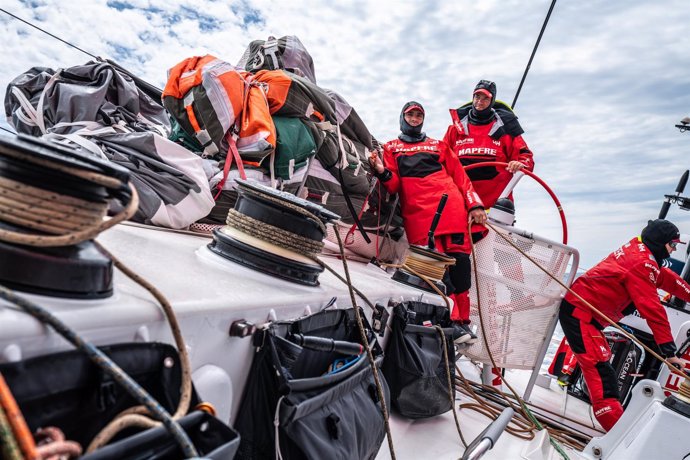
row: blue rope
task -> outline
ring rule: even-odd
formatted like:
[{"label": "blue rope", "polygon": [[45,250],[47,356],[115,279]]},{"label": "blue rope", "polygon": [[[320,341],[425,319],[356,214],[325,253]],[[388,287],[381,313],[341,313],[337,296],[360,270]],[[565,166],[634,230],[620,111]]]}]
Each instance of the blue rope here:
[{"label": "blue rope", "polygon": [[77,348],[85,352],[91,361],[115,379],[137,402],[146,406],[156,420],[161,421],[181,448],[186,458],[199,457],[193,444],[187,435],[164,408],[137,383],[106,355],[92,344],[83,339],[51,313],[34,303],[17,295],[12,291],[0,285],[0,297],[19,307],[24,311],[43,323],[49,325]]}]

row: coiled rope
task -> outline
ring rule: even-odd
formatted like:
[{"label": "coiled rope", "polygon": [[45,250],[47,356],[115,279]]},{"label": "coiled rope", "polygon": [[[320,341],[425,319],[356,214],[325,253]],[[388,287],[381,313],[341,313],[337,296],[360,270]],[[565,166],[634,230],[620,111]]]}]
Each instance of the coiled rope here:
[{"label": "coiled rope", "polygon": [[411,246],[403,264],[380,264],[385,268],[397,268],[408,272],[418,277],[428,284],[431,289],[441,297],[450,311],[452,307],[448,298],[436,285],[441,282],[446,270],[456,263],[455,259],[446,256],[440,253],[436,253],[436,258],[432,258],[424,255],[413,246]]},{"label": "coiled rope", "polygon": [[[127,185],[131,194],[130,202],[117,214],[107,220],[103,220],[107,212],[108,204],[104,197],[100,197],[95,193],[88,199],[48,190],[5,177],[0,177],[0,215],[4,221],[49,234],[31,234],[0,228],[0,240],[15,244],[39,247],[49,247],[73,245],[95,237],[103,231],[133,216],[138,208],[139,202],[136,190],[131,182]],[[101,186],[111,190],[120,190],[123,186],[122,181],[102,173],[84,170],[57,163],[43,158],[0,146],[0,153],[15,160],[35,165],[52,177],[61,176],[75,188],[81,185],[90,188]]]},{"label": "coiled rope", "polygon": [[324,246],[323,242],[314,240],[294,233],[279,227],[271,225],[241,213],[234,209],[230,209],[226,220],[226,224],[231,227],[256,237],[264,241],[300,254],[307,255],[318,254]]}]

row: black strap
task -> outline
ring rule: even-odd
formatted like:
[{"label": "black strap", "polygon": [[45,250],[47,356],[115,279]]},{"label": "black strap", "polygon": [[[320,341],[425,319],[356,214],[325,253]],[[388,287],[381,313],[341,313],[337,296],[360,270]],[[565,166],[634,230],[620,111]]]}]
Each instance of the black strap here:
[{"label": "black strap", "polygon": [[[367,244],[371,244],[371,240],[366,233],[355,209],[348,192],[343,176],[341,168],[338,168],[339,180],[348,209],[358,229],[362,235]],[[340,155],[345,154],[341,150]]]}]

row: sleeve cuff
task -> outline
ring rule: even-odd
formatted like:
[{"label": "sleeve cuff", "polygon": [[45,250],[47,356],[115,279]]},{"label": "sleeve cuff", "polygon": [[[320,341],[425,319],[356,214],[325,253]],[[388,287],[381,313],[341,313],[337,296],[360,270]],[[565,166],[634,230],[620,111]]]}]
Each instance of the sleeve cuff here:
[{"label": "sleeve cuff", "polygon": [[661,355],[666,358],[674,356],[677,350],[675,343],[671,341],[672,342],[668,342],[661,344],[658,345],[661,352]]},{"label": "sleeve cuff", "polygon": [[392,172],[388,169],[386,167],[382,173],[378,173],[374,172],[374,174],[380,181],[385,182],[386,182],[392,178]]}]

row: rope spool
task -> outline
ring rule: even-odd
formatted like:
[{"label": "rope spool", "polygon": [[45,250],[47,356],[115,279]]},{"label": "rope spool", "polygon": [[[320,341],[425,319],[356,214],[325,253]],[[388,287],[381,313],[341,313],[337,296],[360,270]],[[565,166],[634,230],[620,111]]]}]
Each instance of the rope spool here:
[{"label": "rope spool", "polygon": [[431,250],[421,246],[411,245],[407,256],[403,264],[395,272],[392,279],[428,292],[436,292],[424,278],[426,278],[430,281],[444,294],[446,293],[446,287],[442,280],[448,266],[455,265],[455,259],[438,252]]},{"label": "rope spool", "polygon": [[4,223],[0,232],[0,241],[23,245],[49,247],[73,245],[91,238],[105,229],[131,216],[137,207],[129,206],[104,225],[103,219],[108,211],[109,198],[132,205],[135,191],[128,186],[129,173],[126,169],[100,159],[85,155],[77,151],[38,139],[20,135],[15,138],[0,138],[0,222]]},{"label": "rope spool", "polygon": [[211,251],[223,257],[256,270],[298,283],[313,286],[318,285],[318,276],[324,268],[313,260],[321,250],[326,233],[326,224],[341,217],[318,205],[283,192],[247,180],[238,180],[238,198],[233,209],[229,211],[225,226],[213,232],[214,241],[208,246]]},{"label": "rope spool", "polygon": [[690,404],[690,377],[686,377],[680,385],[676,396],[683,401]]},{"label": "rope spool", "polygon": [[[68,298],[103,298],[112,294],[112,263],[88,242],[102,231],[132,216],[139,206],[136,192],[129,182],[129,171],[119,166],[76,150],[28,136],[0,137],[0,261],[0,283],[21,291]],[[105,220],[112,199],[121,202],[124,209],[110,219]]]}]

